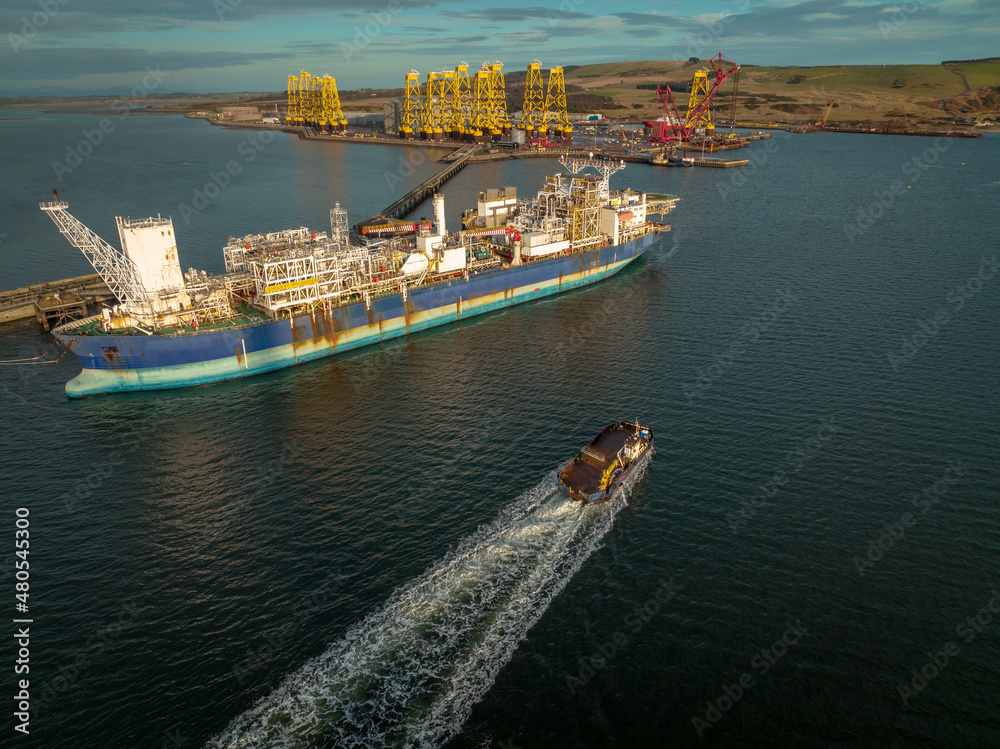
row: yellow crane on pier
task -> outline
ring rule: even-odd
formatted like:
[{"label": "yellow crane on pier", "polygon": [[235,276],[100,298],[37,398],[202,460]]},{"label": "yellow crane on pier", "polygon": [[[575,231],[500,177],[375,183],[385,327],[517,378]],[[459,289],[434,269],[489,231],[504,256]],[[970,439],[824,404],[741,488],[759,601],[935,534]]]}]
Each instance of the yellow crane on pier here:
[{"label": "yellow crane on pier", "polygon": [[294,75],[288,75],[287,102],[286,125],[293,126],[296,124],[296,119],[300,116],[299,97],[299,91],[298,76]]},{"label": "yellow crane on pier", "polygon": [[550,69],[542,123],[543,129],[549,129],[551,134],[560,139],[571,139],[573,131],[568,119],[564,74],[564,70],[560,65]]},{"label": "yellow crane on pier", "polygon": [[545,97],[542,80],[541,63],[537,59],[528,64],[526,77],[521,120],[521,126],[529,137],[538,137],[539,129],[544,123],[546,109],[545,104]]}]

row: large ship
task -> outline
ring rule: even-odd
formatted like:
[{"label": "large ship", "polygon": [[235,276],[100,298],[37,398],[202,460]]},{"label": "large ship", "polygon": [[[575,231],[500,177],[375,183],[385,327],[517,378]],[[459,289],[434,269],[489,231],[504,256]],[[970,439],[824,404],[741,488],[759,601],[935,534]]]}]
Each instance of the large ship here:
[{"label": "large ship", "polygon": [[611,276],[648,249],[669,226],[649,218],[670,213],[677,197],[609,189],[609,177],[625,163],[586,159],[562,159],[568,173],[548,177],[539,193],[519,200],[513,187],[481,191],[476,209],[466,211],[461,232],[446,231],[443,196],[433,196],[434,221],[370,223],[360,228],[358,241],[352,241],[346,213],[338,204],[331,212],[331,233],[298,229],[232,238],[224,249],[226,274],[212,275],[192,269],[182,274],[170,218],[116,219],[122,250],[117,250],[68,213],[66,201],[40,203],[70,242],[84,253],[121,303],[53,330],[53,335],[80,358],[84,369],[65,386],[70,398],[121,391],[175,388],[250,376],[320,358],[594,283]]}]

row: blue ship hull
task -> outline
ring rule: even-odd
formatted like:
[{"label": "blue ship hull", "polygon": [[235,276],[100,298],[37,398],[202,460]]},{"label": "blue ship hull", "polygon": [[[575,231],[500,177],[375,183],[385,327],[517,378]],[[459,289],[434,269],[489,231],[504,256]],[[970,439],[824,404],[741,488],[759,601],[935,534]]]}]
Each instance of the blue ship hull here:
[{"label": "blue ship hull", "polygon": [[84,370],[65,385],[70,397],[136,390],[169,389],[245,377],[294,365],[592,284],[615,274],[659,239],[656,231],[622,244],[545,260],[410,290],[405,301],[399,293],[373,299],[369,309],[362,301],[327,310],[240,327],[178,335],[123,336],[79,335],[56,331],[54,335],[80,357]]}]

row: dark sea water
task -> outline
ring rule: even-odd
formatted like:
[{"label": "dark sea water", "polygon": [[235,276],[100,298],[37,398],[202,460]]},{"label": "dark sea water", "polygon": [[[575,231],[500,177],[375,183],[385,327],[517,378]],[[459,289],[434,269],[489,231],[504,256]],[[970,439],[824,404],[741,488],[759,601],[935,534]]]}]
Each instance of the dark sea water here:
[{"label": "dark sea water", "polygon": [[[242,381],[177,391],[67,400],[62,386],[80,367],[71,355],[54,366],[0,366],[2,559],[10,614],[14,615],[14,508],[30,509],[31,725],[28,739],[13,732],[13,623],[0,650],[8,710],[0,745],[42,747],[361,746],[540,747],[783,746],[1000,746],[1000,470],[1000,275],[995,270],[1000,222],[1000,136],[971,140],[781,133],[744,151],[754,164],[741,170],[670,169],[631,164],[612,184],[681,195],[671,233],[618,277],[597,286],[343,356]],[[72,213],[115,244],[114,215],[173,215],[182,264],[220,272],[226,236],[306,225],[324,230],[335,199],[358,221],[382,208],[439,167],[413,149],[308,143],[280,134],[257,149],[247,134],[169,116],[113,118],[114,130],[59,183],[53,168],[101,117],[30,111],[31,120],[1,122],[0,286],[6,288],[88,272],[88,264],[36,206],[56,186]],[[553,495],[554,471],[605,424],[634,416],[653,427],[658,448],[645,475],[610,505],[579,510]],[[482,188],[511,185],[527,195],[557,163],[534,160],[468,167],[444,187],[451,229]],[[0,326],[0,359],[44,353],[50,342],[31,321]],[[233,159],[242,169],[201,211],[183,209]]]}]

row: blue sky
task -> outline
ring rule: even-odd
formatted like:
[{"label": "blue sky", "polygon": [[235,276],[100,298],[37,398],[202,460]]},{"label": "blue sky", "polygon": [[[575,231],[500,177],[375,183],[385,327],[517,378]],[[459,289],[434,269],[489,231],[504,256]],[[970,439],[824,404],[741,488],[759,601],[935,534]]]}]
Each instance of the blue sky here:
[{"label": "blue sky", "polygon": [[837,0],[728,1],[560,0],[556,2],[455,2],[447,0],[291,0],[282,3],[259,0],[36,0],[29,2],[0,0],[0,95],[121,92],[144,86],[159,92],[275,91],[284,89],[288,74],[301,70],[336,76],[340,88],[399,87],[406,72],[450,69],[463,60],[476,70],[482,61],[500,59],[509,70],[522,70],[535,57],[547,66],[628,60],[664,60],[711,56],[720,51],[738,63],[792,65],[922,63],[1000,55],[1000,0],[949,0],[895,3]]}]

